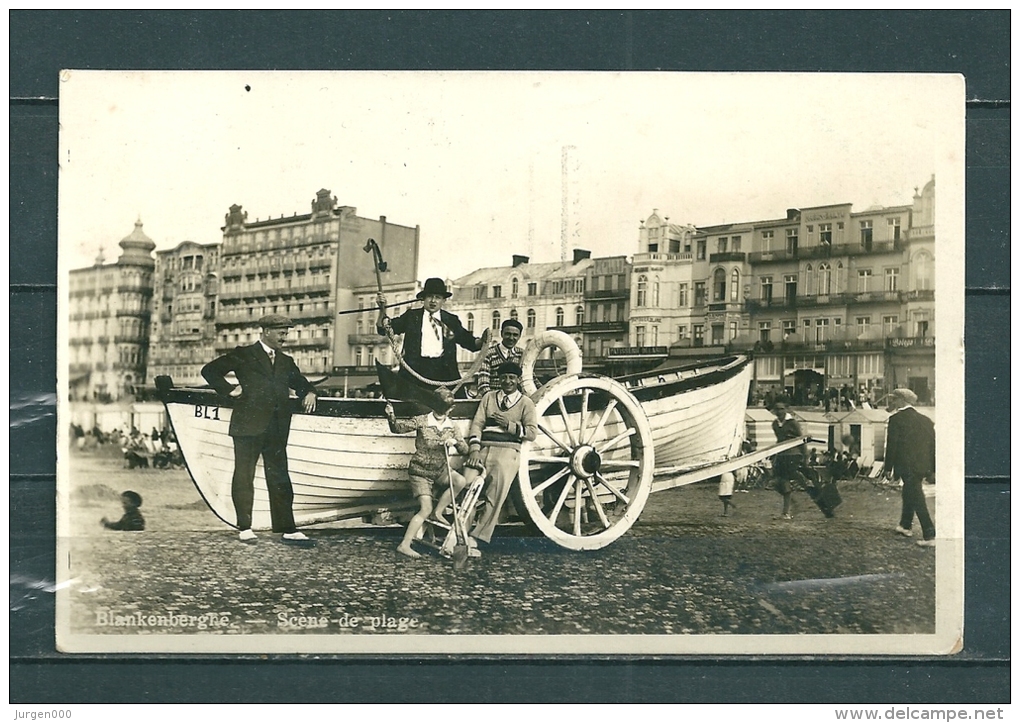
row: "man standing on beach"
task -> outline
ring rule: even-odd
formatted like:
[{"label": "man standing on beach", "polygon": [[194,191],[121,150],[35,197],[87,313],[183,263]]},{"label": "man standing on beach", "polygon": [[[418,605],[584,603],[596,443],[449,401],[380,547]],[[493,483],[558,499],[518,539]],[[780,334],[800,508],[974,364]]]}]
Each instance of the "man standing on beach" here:
[{"label": "man standing on beach", "polygon": [[933,422],[913,407],[917,400],[916,394],[910,389],[900,388],[890,393],[886,410],[892,413],[888,420],[885,456],[885,474],[892,479],[899,477],[902,481],[902,509],[900,522],[894,532],[907,537],[912,537],[911,526],[916,513],[924,538],[916,543],[921,547],[935,547],[935,528],[927,507],[922,484],[924,478],[933,476],[935,469],[935,435]]},{"label": "man standing on beach", "polygon": [[[293,389],[301,398],[304,411],[310,413],[316,408],[316,389],[300,372],[291,357],[283,353],[288,331],[294,324],[288,317],[273,314],[260,318],[261,338],[250,346],[239,347],[205,365],[201,374],[219,394],[235,398],[229,429],[234,448],[234,467],[231,490],[240,540],[249,544],[257,540],[251,528],[254,497],[254,477],[258,459],[262,457],[269,498],[273,532],[282,533],[284,543],[310,547],[312,541],[296,529],[293,513],[293,490],[289,475],[286,449],[291,419],[289,390]],[[232,384],[224,378],[229,371],[235,374],[238,384]]]}]

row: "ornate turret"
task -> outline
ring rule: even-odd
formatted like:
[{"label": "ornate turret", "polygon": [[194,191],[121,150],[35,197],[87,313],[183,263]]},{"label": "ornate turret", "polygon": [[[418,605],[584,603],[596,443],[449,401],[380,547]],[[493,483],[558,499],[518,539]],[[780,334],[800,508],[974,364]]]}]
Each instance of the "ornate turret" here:
[{"label": "ornate turret", "polygon": [[132,233],[121,240],[118,245],[124,250],[117,263],[123,265],[127,264],[143,266],[154,267],[155,261],[151,254],[157,245],[142,231],[142,222],[140,218],[135,223],[135,227]]}]

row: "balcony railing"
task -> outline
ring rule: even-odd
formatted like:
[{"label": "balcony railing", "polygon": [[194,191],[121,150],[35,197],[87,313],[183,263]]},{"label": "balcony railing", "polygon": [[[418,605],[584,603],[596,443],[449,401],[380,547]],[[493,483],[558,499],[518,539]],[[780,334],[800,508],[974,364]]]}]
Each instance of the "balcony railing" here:
[{"label": "balcony railing", "polygon": [[582,333],[626,333],[628,330],[628,323],[625,321],[614,321],[610,322],[587,322],[581,326]]},{"label": "balcony railing", "polygon": [[633,261],[634,265],[651,262],[680,261],[692,261],[692,252],[647,252],[634,254]]},{"label": "balcony railing", "polygon": [[381,344],[386,341],[386,337],[384,336],[373,333],[369,334],[361,334],[353,333],[347,335],[347,341],[349,345],[372,345]]},{"label": "balcony railing", "polygon": [[719,252],[710,254],[709,260],[711,263],[722,262],[738,262],[743,263],[747,261],[747,256],[746,252],[730,251],[728,252]]},{"label": "balcony railing", "polygon": [[900,292],[900,300],[904,302],[913,301],[934,301],[934,290],[928,289]]},{"label": "balcony railing", "polygon": [[[747,311],[753,311],[772,308],[787,308],[865,304],[891,302],[898,302],[906,299],[903,294],[913,294],[914,292],[876,291],[878,292],[851,292],[823,295],[799,295],[795,297],[776,297],[769,299],[746,299],[743,305]],[[933,300],[932,292],[920,292],[917,297],[910,297],[922,300]],[[925,296],[926,293],[932,294],[932,296]]]},{"label": "balcony railing", "polygon": [[306,339],[302,339],[288,340],[287,345],[288,348],[328,348],[331,346],[331,342],[329,338],[320,338]]},{"label": "balcony railing", "polygon": [[600,290],[596,291],[586,290],[584,294],[584,299],[627,299],[630,295],[630,288],[625,288],[623,289]]}]

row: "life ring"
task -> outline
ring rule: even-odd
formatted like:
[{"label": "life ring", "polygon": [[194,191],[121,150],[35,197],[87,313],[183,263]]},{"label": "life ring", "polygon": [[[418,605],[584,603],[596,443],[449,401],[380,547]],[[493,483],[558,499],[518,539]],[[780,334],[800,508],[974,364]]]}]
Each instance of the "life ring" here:
[{"label": "life ring", "polygon": [[556,330],[548,330],[538,334],[529,341],[523,353],[521,362],[522,372],[521,382],[524,393],[531,395],[538,389],[534,377],[534,366],[542,351],[549,347],[555,347],[566,357],[567,375],[575,375],[582,372],[582,360],[581,351],[574,339],[564,332]]}]

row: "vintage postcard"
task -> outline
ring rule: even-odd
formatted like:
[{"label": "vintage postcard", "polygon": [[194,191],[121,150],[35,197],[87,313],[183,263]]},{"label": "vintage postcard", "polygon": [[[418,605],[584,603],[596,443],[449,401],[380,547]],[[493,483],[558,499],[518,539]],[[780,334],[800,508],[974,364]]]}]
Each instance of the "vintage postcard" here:
[{"label": "vintage postcard", "polygon": [[348,72],[114,72],[67,69],[60,85],[57,649],[66,653],[239,653],[539,655],[952,655],[963,642],[963,504],[964,78],[911,74]]}]

